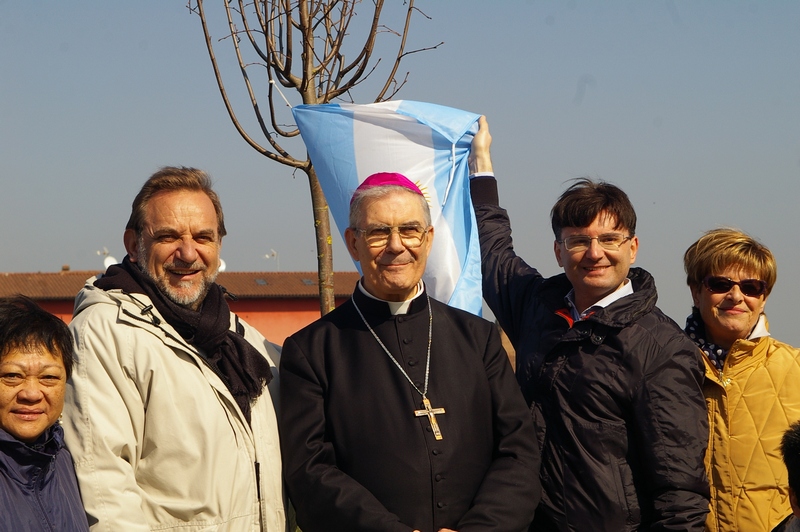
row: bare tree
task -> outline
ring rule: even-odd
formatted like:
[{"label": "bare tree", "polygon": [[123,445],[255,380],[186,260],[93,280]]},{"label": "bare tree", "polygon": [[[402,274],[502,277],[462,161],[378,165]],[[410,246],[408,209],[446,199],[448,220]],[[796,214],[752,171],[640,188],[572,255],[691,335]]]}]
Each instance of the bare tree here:
[{"label": "bare tree", "polygon": [[[310,187],[317,247],[321,314],[325,314],[334,308],[332,242],[328,206],[311,162],[302,146],[291,141],[300,134],[287,112],[288,102],[279,87],[288,88],[291,98],[299,96],[303,104],[322,104],[337,100],[353,101],[353,90],[374,73],[381,79],[374,87],[378,94],[372,99],[377,102],[391,99],[408,80],[408,71],[400,80],[397,76],[401,60],[412,53],[438,47],[441,43],[431,47],[405,51],[412,14],[421,13],[414,5],[414,0],[405,0],[400,16],[404,16],[403,28],[395,31],[381,22],[385,0],[221,0],[227,21],[218,44],[226,40],[231,46],[244,84],[244,88],[255,118],[249,133],[248,128],[234,111],[234,102],[224,83],[221,65],[216,53],[204,0],[189,0],[188,8],[200,17],[210,58],[221,96],[234,126],[247,143],[266,157],[306,174]],[[396,38],[398,42],[392,47],[394,58],[385,75],[377,70],[381,59],[375,54],[378,37],[382,34]],[[261,105],[255,85],[259,75],[266,85],[266,109]],[[304,153],[302,158],[288,152],[291,144]],[[369,18],[357,17],[356,6],[369,12]]]}]

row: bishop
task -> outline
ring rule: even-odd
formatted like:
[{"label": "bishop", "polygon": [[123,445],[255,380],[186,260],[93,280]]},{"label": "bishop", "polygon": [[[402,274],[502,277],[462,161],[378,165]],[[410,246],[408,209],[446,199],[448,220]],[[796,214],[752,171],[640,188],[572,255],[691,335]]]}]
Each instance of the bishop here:
[{"label": "bishop", "polygon": [[527,528],[540,497],[539,454],[531,418],[494,324],[430,298],[421,279],[435,238],[428,205],[419,187],[398,173],[382,173],[369,176],[354,193],[345,238],[350,255],[359,263],[363,274],[349,301],[286,340],[282,353],[280,422],[284,472],[289,496],[296,510],[298,525],[305,532],[384,531],[388,532],[497,531],[518,532]]}]

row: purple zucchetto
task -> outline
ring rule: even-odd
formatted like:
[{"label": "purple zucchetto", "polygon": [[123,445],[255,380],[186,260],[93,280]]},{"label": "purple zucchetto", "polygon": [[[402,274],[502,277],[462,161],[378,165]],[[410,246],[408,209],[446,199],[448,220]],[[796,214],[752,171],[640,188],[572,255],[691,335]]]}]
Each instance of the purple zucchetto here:
[{"label": "purple zucchetto", "polygon": [[360,191],[380,186],[399,186],[419,195],[424,196],[419,187],[402,174],[389,172],[379,172],[371,175],[364,180],[357,188],[351,198],[350,204]]}]

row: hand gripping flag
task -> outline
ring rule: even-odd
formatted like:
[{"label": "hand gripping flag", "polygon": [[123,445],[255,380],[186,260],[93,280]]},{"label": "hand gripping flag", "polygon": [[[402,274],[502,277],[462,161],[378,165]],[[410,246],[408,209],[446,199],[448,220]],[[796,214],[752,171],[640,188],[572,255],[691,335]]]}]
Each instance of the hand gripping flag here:
[{"label": "hand gripping flag", "polygon": [[348,226],[350,198],[357,187],[367,176],[379,172],[397,172],[403,174],[420,187],[428,200],[435,232],[434,242],[423,279],[431,296],[452,306],[480,315],[482,304],[480,254],[474,211],[470,199],[467,158],[479,115],[438,105],[409,101],[389,101],[383,103],[364,105],[345,104],[301,105],[293,108],[294,115],[337,226],[342,235]]}]

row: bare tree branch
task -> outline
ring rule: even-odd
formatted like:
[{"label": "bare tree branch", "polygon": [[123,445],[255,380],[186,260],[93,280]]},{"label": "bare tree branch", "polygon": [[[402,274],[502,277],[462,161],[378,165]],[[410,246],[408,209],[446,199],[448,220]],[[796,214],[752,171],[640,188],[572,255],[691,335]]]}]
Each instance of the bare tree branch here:
[{"label": "bare tree branch", "polygon": [[412,13],[414,12],[414,0],[409,0],[405,23],[401,38],[401,43],[399,47],[396,59],[390,75],[387,77],[387,81],[382,90],[380,91],[375,100],[377,102],[383,101],[385,95],[388,89],[395,77],[401,61],[403,57],[403,49],[404,51],[408,33],[408,29],[410,25]]},{"label": "bare tree branch", "polygon": [[[206,46],[219,91],[231,121],[242,138],[258,152],[275,161],[304,172],[308,177],[311,192],[320,281],[320,307],[323,314],[333,309],[333,269],[328,208],[313,166],[306,153],[301,157],[294,156],[283,146],[289,146],[300,133],[289,114],[282,89],[292,98],[306,104],[327,103],[343,97],[354,102],[353,90],[377,73],[381,58],[373,59],[379,37],[386,36],[399,39],[394,59],[374,102],[393,98],[408,80],[408,71],[400,82],[396,77],[402,60],[411,54],[437,48],[442,44],[406,51],[411,20],[414,13],[430,18],[414,7],[414,0],[406,0],[403,30],[396,32],[381,22],[386,0],[222,0],[219,10],[225,13],[217,24],[226,28],[219,43],[230,43],[233,62],[227,60],[224,65],[235,64],[238,68],[244,88],[242,93],[252,111],[257,127],[250,133],[233,110],[238,105],[226,88],[219,59],[216,55],[209,25],[211,21],[202,0],[188,0],[187,8],[200,18]],[[370,15],[361,21],[356,18],[357,6]],[[265,89],[255,90],[262,75],[266,85]],[[266,99],[265,107],[258,99]],[[264,139],[259,142],[253,135]]]}]

